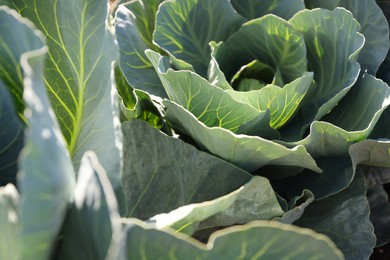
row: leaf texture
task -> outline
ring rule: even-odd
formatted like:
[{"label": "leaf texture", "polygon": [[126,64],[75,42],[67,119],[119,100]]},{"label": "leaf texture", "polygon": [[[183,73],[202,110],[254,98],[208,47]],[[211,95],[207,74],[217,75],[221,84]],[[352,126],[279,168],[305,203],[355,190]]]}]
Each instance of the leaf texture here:
[{"label": "leaf texture", "polygon": [[45,83],[53,109],[56,115],[77,172],[80,161],[85,151],[92,150],[96,152],[103,166],[107,171],[114,186],[118,186],[120,175],[120,130],[116,100],[112,76],[112,64],[117,56],[117,48],[114,42],[114,38],[107,25],[108,9],[107,0],[63,0],[47,1],[25,0],[1,0],[0,4],[5,4],[19,11],[21,15],[31,20],[45,35],[49,49],[43,73]]}]

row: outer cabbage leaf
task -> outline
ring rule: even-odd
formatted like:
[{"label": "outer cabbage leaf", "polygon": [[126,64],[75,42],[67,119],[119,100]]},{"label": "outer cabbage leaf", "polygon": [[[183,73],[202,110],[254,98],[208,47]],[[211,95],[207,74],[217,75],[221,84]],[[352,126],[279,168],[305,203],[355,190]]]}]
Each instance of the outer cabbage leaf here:
[{"label": "outer cabbage leaf", "polygon": [[338,105],[333,109],[331,113],[325,116],[322,120],[313,122],[310,128],[310,134],[304,139],[298,142],[288,143],[280,142],[291,147],[298,145],[303,145],[313,157],[324,156],[339,156],[347,153],[350,145],[359,141],[366,139],[373,130],[383,112],[390,104],[390,89],[387,84],[368,74],[364,74],[353,87]]},{"label": "outer cabbage leaf", "polygon": [[337,193],[349,186],[354,177],[355,173],[351,160],[348,156],[344,155],[345,156],[329,157],[319,157],[315,159],[318,165],[322,170],[321,175],[315,174],[310,170],[305,169],[305,170],[291,177],[275,180],[274,188],[278,193],[288,197],[289,198],[300,195],[304,189],[310,190],[314,195],[316,199],[324,198]]},{"label": "outer cabbage leaf", "polygon": [[115,16],[115,28],[117,40],[120,48],[120,66],[126,79],[132,87],[144,90],[152,94],[163,97],[167,96],[156,73],[152,65],[143,52],[147,49],[160,50],[153,43],[152,35],[154,28],[156,14],[158,6],[163,0],[136,0],[125,4],[121,4],[117,10]]},{"label": "outer cabbage leaf", "polygon": [[249,20],[263,16],[271,13],[276,15],[282,18],[287,19],[291,18],[293,15],[301,10],[305,9],[305,5],[303,0],[261,0],[263,1],[255,0],[232,0],[232,6],[236,9],[238,13],[245,17]]},{"label": "outer cabbage leaf", "polygon": [[280,216],[284,213],[272,188],[268,180],[265,177],[255,176],[246,184],[239,189],[217,199],[196,204],[185,205],[166,214],[160,214],[155,216],[148,221],[153,223],[159,229],[165,229],[170,228],[186,234],[191,235],[199,228],[201,229],[213,227],[228,226],[236,224],[244,224],[254,220],[269,220],[275,217]]},{"label": "outer cabbage leaf", "polygon": [[[314,200],[314,196],[310,191],[306,190],[299,196],[292,198],[288,203],[271,189],[259,189],[255,186],[262,183],[261,179],[249,182],[244,186],[247,190],[242,190],[232,205],[227,209],[201,222],[199,229],[193,236],[200,241],[207,241],[213,231],[221,229],[221,226],[229,226],[238,223],[245,223],[256,220],[267,220],[274,216],[271,221],[276,221],[287,224],[291,224],[301,217],[306,207]],[[277,199],[278,203],[275,203],[275,194]],[[247,206],[242,207],[242,203]]]},{"label": "outer cabbage leaf", "polygon": [[127,235],[124,241],[128,258],[133,259],[149,258],[154,259],[160,257],[182,259],[229,259],[236,258],[241,259],[248,258],[281,259],[284,257],[288,258],[307,259],[343,259],[343,255],[327,237],[307,229],[302,229],[294,226],[277,223],[272,223],[264,221],[259,221],[240,226],[232,227],[216,232],[212,235],[207,245],[202,244],[189,238],[179,234],[174,235],[169,233],[157,230],[150,226],[130,218],[125,225],[125,230]]},{"label": "outer cabbage leaf", "polygon": [[[390,167],[390,140],[365,140],[358,143],[354,144],[349,148],[349,152],[351,156],[353,164],[355,170],[359,164],[369,165],[373,166],[382,167]],[[377,184],[375,183],[381,184],[380,175],[376,181],[371,181],[371,184]]]},{"label": "outer cabbage leaf", "polygon": [[386,18],[381,10],[375,0],[367,0],[363,1],[359,0],[305,0],[306,6],[309,8],[325,8],[332,10],[337,7],[344,7],[352,13],[361,26],[360,32],[365,36],[365,44],[359,55],[358,60],[363,70],[367,70],[368,73],[375,75],[379,67],[385,58],[390,46],[389,39],[389,27]]},{"label": "outer cabbage leaf", "polygon": [[169,68],[166,59],[157,53],[150,51],[145,52],[153,64],[163,84],[170,99],[183,106],[198,118],[202,122],[206,125],[211,127],[215,126],[222,127],[237,133],[256,133],[262,136],[277,136],[277,132],[272,129],[269,124],[270,120],[268,111],[259,111],[251,106],[233,99],[230,95],[223,90],[217,87],[212,85],[206,80],[197,74],[190,71],[175,71]]},{"label": "outer cabbage leaf", "polygon": [[244,135],[240,135],[219,127],[208,127],[197,119],[197,118],[181,106],[169,100],[163,101],[167,109],[166,116],[170,122],[182,131],[190,135],[197,143],[201,147],[209,151],[213,154],[226,160],[248,171],[253,171],[265,165],[283,165],[298,166],[307,168],[317,172],[322,172],[314,160],[303,146],[297,146],[291,149],[276,143],[260,137]]},{"label": "outer cabbage leaf", "polygon": [[16,13],[3,6],[0,9],[0,23],[4,25],[0,29],[0,58],[1,62],[0,67],[0,123],[1,127],[0,134],[0,186],[10,183],[16,185],[17,161],[19,153],[23,146],[24,132],[23,134],[24,126],[21,120],[24,119],[23,113],[25,105],[23,99],[23,71],[20,62],[21,57],[23,53],[42,47],[42,40],[39,33],[31,27],[31,23],[25,19],[21,19]]},{"label": "outer cabbage leaf", "polygon": [[63,237],[58,254],[58,259],[115,259],[118,252],[121,236],[121,227],[117,204],[114,191],[108,178],[104,170],[98,161],[96,155],[92,152],[87,152],[84,156],[81,163],[80,170],[74,192],[74,202],[70,208],[63,226]]},{"label": "outer cabbage leaf", "polygon": [[230,80],[242,66],[251,62],[257,60],[271,67],[276,71],[280,71],[284,83],[288,83],[301,76],[307,69],[306,49],[304,39],[301,33],[296,30],[286,21],[274,15],[265,15],[267,16],[252,20],[242,25],[240,29],[229,37],[226,42],[221,44],[218,51],[213,53],[215,58],[218,63],[220,68],[225,74],[227,79]]},{"label": "outer cabbage leaf", "polygon": [[25,145],[19,159],[19,185],[22,198],[21,213],[23,258],[30,259],[45,259],[49,258],[64,219],[68,205],[71,201],[75,179],[75,175],[71,159],[64,139],[47,96],[44,80],[42,76],[47,49],[42,40],[41,48],[24,54],[21,63],[25,75],[24,82],[24,101],[26,106],[25,115],[28,126],[25,136]]},{"label": "outer cabbage leaf", "polygon": [[49,51],[45,62],[44,81],[49,92],[49,96],[76,169],[85,151],[94,150],[103,166],[109,174],[110,179],[116,188],[119,184],[121,167],[120,162],[120,130],[117,105],[112,78],[112,64],[117,55],[117,50],[112,33],[108,29],[107,21],[108,13],[108,5],[106,0],[70,0],[46,1],[24,0],[0,0],[0,4],[5,4],[18,10],[21,15],[29,19],[46,35]]},{"label": "outer cabbage leaf", "polygon": [[351,145],[349,150],[352,158],[354,167],[362,171],[365,175],[365,183],[368,189],[367,195],[370,205],[371,213],[370,218],[375,228],[375,233],[377,237],[377,246],[385,243],[390,240],[390,235],[387,228],[390,222],[389,214],[390,210],[390,203],[389,205],[387,194],[382,185],[390,182],[390,174],[389,170],[390,164],[390,141],[386,139],[387,140],[367,140]]},{"label": "outer cabbage leaf", "polygon": [[[18,114],[23,119],[24,106],[23,95],[23,71],[20,62],[21,56],[22,54],[31,50],[40,48],[42,43],[40,39],[35,35],[40,34],[35,30],[31,30],[31,22],[26,19],[22,19],[22,23],[17,19],[10,15],[5,15],[5,13],[13,12],[4,7],[0,7],[1,14],[0,18],[3,25],[0,29],[0,58],[1,62],[0,67],[0,78],[8,89],[12,98]],[[19,33],[14,33],[16,31]]]},{"label": "outer cabbage leaf", "polygon": [[3,259],[15,260],[19,260],[21,256],[21,242],[20,244],[21,236],[20,209],[20,200],[19,195],[16,189],[12,184],[8,184],[8,185],[4,187],[0,187],[0,228],[1,232],[0,241],[0,258]]},{"label": "outer cabbage leaf", "polygon": [[293,197],[288,204],[288,208],[284,211],[287,211],[280,217],[273,219],[273,221],[278,221],[282,223],[288,224],[292,224],[293,223],[300,218],[303,214],[308,205],[310,205],[314,200],[314,196],[312,192],[308,190],[304,190],[300,196]]},{"label": "outer cabbage leaf", "polygon": [[164,213],[154,216],[147,221],[147,223],[152,224],[159,230],[167,230],[165,231],[175,230],[178,232],[191,236],[196,232],[199,226],[199,222],[217,213],[227,209],[236,200],[238,195],[245,188],[241,187],[241,188],[226,195],[218,198],[211,201],[207,201],[200,203],[191,204],[180,207],[168,213]]},{"label": "outer cabbage leaf", "polygon": [[346,259],[368,259],[375,244],[375,238],[373,226],[369,219],[369,207],[366,195],[366,189],[364,185],[364,178],[362,174],[356,174],[355,179],[347,189],[327,198],[316,201],[309,205],[306,209],[302,217],[295,223],[299,226],[309,228],[329,236],[343,253]]},{"label": "outer cabbage leaf", "polygon": [[[294,28],[303,34],[308,52],[308,56],[309,70],[314,72],[314,78],[316,82],[316,86],[310,89],[304,104],[293,126],[298,124],[299,129],[297,130],[287,128],[286,132],[303,134],[305,127],[313,120],[317,120],[326,114],[336,106],[339,101],[343,98],[357,80],[361,66],[356,62],[359,52],[364,44],[364,36],[359,33],[360,26],[351,13],[342,8],[337,8],[333,11],[323,9],[305,10],[298,13],[288,21]],[[297,139],[297,136],[290,139]]]},{"label": "outer cabbage leaf", "polygon": [[211,216],[200,223],[200,229],[202,229],[214,227],[229,226],[236,224],[244,224],[256,220],[270,220],[276,217],[282,216],[285,213],[278,201],[278,198],[267,178],[258,176],[254,176],[248,183],[243,186],[233,203],[226,209],[215,214],[216,215]]},{"label": "outer cabbage leaf", "polygon": [[155,43],[174,56],[185,61],[193,66],[196,72],[205,77],[210,59],[210,50],[208,45],[210,41],[222,41],[228,38],[229,35],[237,30],[245,20],[242,16],[238,15],[231,5],[230,1],[226,0],[176,0],[172,1],[166,1],[160,6],[157,14],[154,38]]},{"label": "outer cabbage leaf", "polygon": [[[0,125],[3,127],[0,131],[0,186],[4,186],[8,183],[12,183],[16,186],[16,176],[18,169],[17,160],[24,143],[24,134],[23,132],[24,128],[22,123],[17,115],[12,99],[8,92],[8,89],[0,79]],[[0,19],[6,17],[0,9]]]},{"label": "outer cabbage leaf", "polygon": [[[382,64],[380,66],[376,74],[377,77],[382,79],[383,80],[388,84],[390,84],[390,53],[388,52],[386,57]],[[383,12],[383,13],[387,20],[389,27],[390,25],[390,20],[388,19],[390,16],[390,2],[386,1],[376,1],[376,2]]]},{"label": "outer cabbage leaf", "polygon": [[[352,142],[348,144],[348,136],[352,137],[349,133],[345,141],[339,140],[340,143],[344,142],[343,146],[332,144],[336,147],[343,147],[338,152],[340,155],[333,157],[330,156],[328,151],[328,157],[318,157],[316,160],[323,172],[321,176],[313,175],[311,171],[305,171],[293,177],[278,181],[280,186],[277,190],[282,190],[291,196],[295,196],[304,189],[309,189],[315,194],[316,198],[322,198],[334,194],[348,186],[354,177],[357,170],[357,165],[362,164],[380,167],[390,167],[390,142],[387,140],[365,140],[355,143],[357,141],[352,138]],[[382,182],[386,177],[379,174],[367,176],[367,184],[372,185]],[[360,107],[350,113],[356,113],[357,110],[361,112],[357,115],[364,115],[364,111],[360,111]],[[362,122],[371,120],[371,118],[358,117]],[[370,76],[369,82],[374,83],[379,81]],[[370,105],[380,106],[381,102],[376,103],[370,103]],[[334,140],[329,137],[329,139],[324,138],[324,145],[329,140]],[[365,95],[367,98],[370,94],[375,95],[373,91]],[[380,87],[377,86],[378,93],[381,93]],[[345,152],[347,149],[349,156],[346,156]],[[363,110],[369,108],[363,106]],[[357,125],[361,124],[357,120]],[[355,132],[351,132],[353,137]],[[321,146],[316,148],[321,150]],[[371,128],[373,123],[368,127]],[[384,100],[384,103],[389,101]]]},{"label": "outer cabbage leaf", "polygon": [[126,159],[124,163],[124,172],[122,180],[129,210],[129,216],[143,219],[147,219],[157,214],[171,211],[183,205],[211,200],[230,193],[244,184],[251,178],[250,174],[220,159],[198,150],[194,147],[175,138],[169,137],[140,120],[131,120],[122,124],[124,135],[124,154]]}]

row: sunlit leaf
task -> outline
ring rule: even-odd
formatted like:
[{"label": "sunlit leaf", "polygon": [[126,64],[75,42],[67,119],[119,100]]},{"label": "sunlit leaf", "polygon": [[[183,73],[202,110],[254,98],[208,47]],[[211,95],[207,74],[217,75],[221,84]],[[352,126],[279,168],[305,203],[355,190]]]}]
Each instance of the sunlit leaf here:
[{"label": "sunlit leaf", "polygon": [[214,53],[216,61],[218,62],[220,68],[225,74],[228,80],[231,80],[233,76],[242,66],[246,65],[254,60],[257,60],[271,67],[276,71],[279,70],[285,83],[289,83],[302,75],[307,69],[306,48],[304,38],[301,33],[286,21],[274,15],[267,15],[260,18],[249,21],[241,26],[235,33],[219,46],[218,52]]},{"label": "sunlit leaf", "polygon": [[152,34],[155,26],[155,18],[158,6],[163,0],[136,0],[120,5],[115,15],[115,29],[120,51],[120,66],[127,81],[135,88],[145,90],[152,94],[164,97],[166,96],[165,92],[157,75],[152,65],[143,52],[147,49],[152,49],[159,52],[159,48],[153,44]]},{"label": "sunlit leaf", "polygon": [[215,0],[211,1],[207,0],[177,0],[173,1],[165,1],[159,8],[156,20],[156,26],[154,34],[154,41],[162,48],[170,53],[174,56],[185,61],[193,66],[196,72],[205,77],[210,59],[210,53],[209,42],[214,41],[218,42],[227,39],[229,35],[239,28],[240,25],[245,22],[245,19],[236,13],[228,0]]},{"label": "sunlit leaf", "polygon": [[[266,111],[259,111],[251,106],[242,102],[237,101],[221,89],[212,85],[206,80],[194,73],[189,71],[175,71],[169,68],[166,59],[157,53],[148,50],[147,55],[152,62],[163,84],[170,99],[183,106],[198,118],[201,122],[210,127],[219,126],[237,133],[257,133],[263,136],[274,136],[278,134],[269,126],[269,113]],[[203,98],[207,95],[208,99]]]},{"label": "sunlit leaf", "polygon": [[42,43],[41,48],[27,53],[23,57],[21,64],[25,74],[23,95],[26,107],[25,114],[28,125],[25,136],[25,144],[19,162],[19,185],[22,199],[21,212],[23,258],[44,259],[49,257],[54,246],[69,204],[72,199],[72,195],[75,179],[75,175],[71,159],[57,121],[48,99],[45,86],[44,80],[41,76],[44,68],[44,61],[47,54],[47,49]]},{"label": "sunlit leaf", "polygon": [[0,187],[0,228],[1,232],[0,239],[0,258],[3,259],[16,260],[20,259],[21,255],[21,234],[20,211],[20,198],[18,193],[16,189],[12,184],[8,184],[8,185],[4,187]]},{"label": "sunlit leaf", "polygon": [[367,0],[363,1],[359,0],[307,0],[305,1],[307,8],[325,8],[332,10],[337,7],[343,7],[350,11],[361,26],[360,32],[364,35],[366,40],[364,46],[359,55],[358,61],[361,65],[363,70],[367,69],[368,73],[375,75],[380,65],[383,61],[387,53],[390,46],[389,39],[389,26],[386,18],[375,0]]},{"label": "sunlit leaf", "polygon": [[120,130],[117,105],[112,76],[112,69],[113,63],[117,56],[117,50],[112,33],[108,27],[108,5],[106,0],[70,0],[46,1],[24,0],[0,0],[0,4],[5,4],[19,11],[21,15],[31,20],[37,28],[41,30],[46,37],[49,50],[45,60],[44,72],[38,72],[44,75],[44,80],[53,109],[56,115],[74,164],[77,169],[84,152],[88,150],[95,151],[100,161],[109,174],[110,179],[115,187],[119,184],[121,166],[120,161]]},{"label": "sunlit leaf", "polygon": [[78,176],[77,183],[74,190],[74,201],[68,212],[63,228],[63,239],[58,253],[59,259],[115,259],[115,255],[118,255],[119,242],[121,238],[121,228],[117,204],[114,191],[104,170],[99,163],[95,154],[91,152],[87,152],[83,158]]},{"label": "sunlit leaf", "polygon": [[193,137],[199,146],[209,151],[213,154],[226,160],[248,171],[253,171],[265,165],[285,165],[305,167],[317,172],[321,172],[314,160],[307,152],[303,146],[297,146],[291,149],[285,147],[269,140],[261,138],[256,136],[240,135],[219,127],[208,127],[201,122],[194,116],[182,107],[173,102],[167,100],[163,102],[167,109],[167,117],[173,125]]},{"label": "sunlit leaf", "polygon": [[299,107],[300,103],[305,96],[312,83],[313,75],[312,73],[305,73],[303,76],[298,78],[292,82],[282,87],[272,85],[268,85],[258,90],[255,90],[242,92],[230,90],[226,91],[228,93],[235,99],[243,102],[249,104],[260,111],[265,111],[269,110],[271,114],[270,126],[276,129],[281,127],[289,121]]},{"label": "sunlit leaf", "polygon": [[302,229],[294,226],[277,223],[272,223],[265,221],[259,221],[240,226],[231,227],[217,232],[212,235],[207,245],[202,244],[185,236],[178,234],[174,235],[170,233],[157,230],[150,226],[135,220],[131,219],[126,221],[125,228],[127,235],[125,242],[127,249],[127,256],[132,259],[148,258],[153,259],[160,257],[182,259],[230,259],[234,258],[243,259],[248,258],[281,259],[284,257],[288,257],[300,259],[343,259],[343,255],[330,239],[323,235],[319,234],[307,229]]},{"label": "sunlit leaf", "polygon": [[[310,89],[306,97],[305,103],[302,107],[301,112],[296,120],[295,124],[305,127],[313,120],[318,120],[336,106],[339,101],[343,98],[357,80],[360,70],[360,66],[357,60],[358,55],[364,44],[364,36],[359,33],[360,25],[353,17],[351,13],[342,8],[337,8],[333,11],[322,9],[305,10],[296,14],[289,22],[294,28],[303,34],[308,53],[307,57],[309,70],[314,72],[314,79],[316,82],[316,86]],[[292,131],[296,134],[304,134],[300,130],[288,129],[285,131]]]}]

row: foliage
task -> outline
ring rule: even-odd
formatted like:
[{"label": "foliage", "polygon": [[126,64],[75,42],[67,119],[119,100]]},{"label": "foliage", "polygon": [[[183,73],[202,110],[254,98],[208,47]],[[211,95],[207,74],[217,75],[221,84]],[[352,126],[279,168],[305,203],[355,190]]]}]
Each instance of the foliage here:
[{"label": "foliage", "polygon": [[0,0],[0,89],[0,186],[0,228],[0,259],[129,259],[180,258],[221,259],[226,258],[367,259],[375,246],[389,242],[388,220],[381,210],[389,207],[382,185],[389,182],[388,171],[372,170],[389,168],[389,121],[390,88],[375,75],[385,77],[383,62],[389,49],[389,31],[386,18],[374,0],[165,0],[135,0],[119,5],[115,13],[110,15],[107,0],[60,0],[54,1]]}]

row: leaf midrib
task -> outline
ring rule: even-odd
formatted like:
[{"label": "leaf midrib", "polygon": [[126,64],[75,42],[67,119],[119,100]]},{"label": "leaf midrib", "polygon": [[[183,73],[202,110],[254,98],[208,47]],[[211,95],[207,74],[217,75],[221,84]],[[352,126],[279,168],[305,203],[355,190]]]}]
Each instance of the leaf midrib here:
[{"label": "leaf midrib", "polygon": [[68,150],[73,158],[75,152],[79,137],[81,129],[80,127],[81,125],[84,112],[83,108],[84,106],[84,92],[86,86],[84,76],[85,76],[84,59],[84,50],[83,46],[84,38],[84,29],[85,15],[87,4],[84,4],[81,20],[80,30],[79,47],[80,66],[79,70],[78,79],[79,87],[77,104],[76,113],[76,121],[74,125],[73,130],[71,137],[71,142],[69,145]]},{"label": "leaf midrib", "polygon": [[65,54],[76,75],[79,89],[76,97],[74,94],[74,90],[67,80],[61,69],[55,61],[50,51],[48,54],[50,59],[63,79],[72,98],[76,105],[75,116],[66,103],[64,103],[61,97],[57,92],[55,87],[51,86],[49,82],[45,79],[46,84],[51,92],[62,105],[69,115],[73,123],[69,139],[71,140],[67,140],[67,147],[71,157],[74,157],[81,130],[81,125],[84,112],[84,93],[86,86],[84,62],[84,50],[83,46],[84,40],[84,30],[85,16],[87,5],[87,3],[84,3],[81,19],[79,43],[79,58],[80,56],[79,68],[77,68],[67,49],[61,34],[59,22],[57,14],[57,8],[58,0],[55,0],[53,7],[54,19],[56,24],[58,39],[54,38],[45,27],[37,11],[36,1],[34,1],[36,17],[42,28],[49,40],[59,47]]}]

